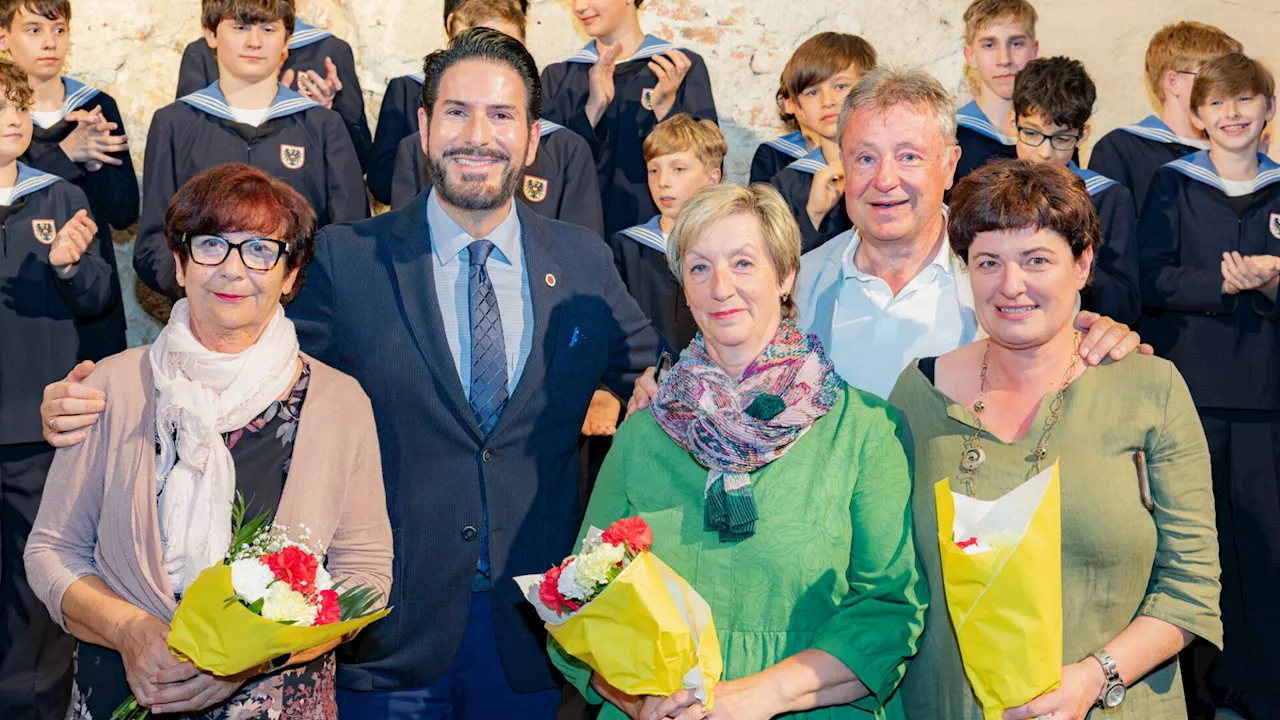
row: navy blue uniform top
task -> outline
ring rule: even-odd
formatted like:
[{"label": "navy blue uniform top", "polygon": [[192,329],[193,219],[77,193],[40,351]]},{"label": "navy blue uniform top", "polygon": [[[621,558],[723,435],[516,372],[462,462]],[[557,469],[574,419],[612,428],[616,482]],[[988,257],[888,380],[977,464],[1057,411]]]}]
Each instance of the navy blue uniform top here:
[{"label": "navy blue uniform top", "polygon": [[809,152],[802,132],[797,131],[773,139],[760,144],[755,152],[750,169],[749,182],[769,182],[779,172],[792,162],[805,157]]},{"label": "navy blue uniform top", "polygon": [[58,230],[80,210],[89,210],[88,198],[78,187],[57,177],[18,163],[18,176],[10,206],[0,206],[0,337],[4,338],[4,351],[0,353],[0,445],[42,442],[39,408],[44,385],[62,379],[77,362],[86,359],[101,360],[102,356],[89,353],[81,338],[85,318],[101,317],[119,303],[119,284],[113,267],[102,257],[103,243],[93,241],[79,260],[75,275],[62,280],[47,259]]},{"label": "navy blue uniform top", "polygon": [[[602,236],[603,219],[592,158],[586,142],[575,133],[567,131],[561,126],[544,119],[541,123],[540,143],[533,163],[525,169],[516,197],[542,216],[577,225]],[[392,209],[404,207],[426,188],[425,156],[421,148],[420,136],[416,132],[400,140],[393,178],[391,204]]]},{"label": "navy blue uniform top", "polygon": [[164,216],[169,202],[178,189],[200,171],[225,162],[244,162],[288,183],[313,205],[319,225],[357,220],[368,217],[368,202],[353,146],[339,116],[281,85],[265,121],[258,127],[236,123],[216,83],[159,110],[154,117],[148,135],[144,164],[143,210],[134,252],[134,267],[143,283],[171,297],[179,297],[173,258],[163,233]]},{"label": "navy blue uniform top", "polygon": [[1179,137],[1154,114],[1138,123],[1113,130],[1098,141],[1092,151],[1088,167],[1108,177],[1129,189],[1141,214],[1152,179],[1160,168],[1170,162],[1207,148],[1207,143],[1199,143],[1195,146],[1186,144],[1187,140]]},{"label": "navy blue uniform top", "polygon": [[677,354],[685,348],[698,332],[695,320],[685,300],[682,288],[670,269],[667,257],[667,244],[660,227],[661,215],[656,215],[646,223],[625,229],[609,238],[615,264],[628,291],[665,341],[666,346]]},{"label": "navy blue uniform top", "polygon": [[[325,57],[329,58],[335,65],[342,88],[333,98],[332,109],[340,115],[352,141],[362,174],[367,168],[373,153],[373,141],[365,110],[363,92],[358,79],[354,57],[350,45],[326,31],[297,20],[288,47],[289,54],[281,70],[314,71],[323,78],[327,76]],[[204,89],[220,78],[215,54],[204,39],[200,38],[188,44],[181,60],[176,98],[181,98]]]},{"label": "navy blue uniform top", "polygon": [[954,181],[958,182],[974,170],[993,158],[1017,158],[1016,145],[998,132],[994,124],[988,119],[974,100],[957,110],[957,142],[962,151],[954,176]]},{"label": "navy blue uniform top", "polygon": [[[117,166],[104,163],[100,169],[90,172],[83,163],[71,161],[59,144],[76,129],[78,124],[61,120],[47,129],[33,124],[32,142],[22,161],[31,168],[56,175],[75,184],[86,194],[91,215],[99,227],[96,237],[99,252],[112,270],[112,282],[119,283],[111,229],[123,230],[134,224],[139,216],[139,190],[137,177],[130,153],[126,151],[112,154],[123,163]],[[81,318],[81,336],[82,350],[86,356],[95,359],[121,352],[126,348],[126,324],[123,303],[117,302],[101,317],[91,321]],[[64,102],[60,112],[63,117],[74,110],[100,107],[104,119],[119,126],[114,134],[125,134],[125,126],[116,102],[106,93],[64,76]]]},{"label": "navy blue uniform top", "polygon": [[851,228],[852,224],[847,215],[843,198],[825,215],[818,227],[814,227],[807,210],[807,205],[815,174],[828,165],[820,147],[810,152],[802,158],[791,163],[773,177],[770,182],[780,193],[792,212],[800,229],[803,253],[818,247],[833,237]]},{"label": "navy blue uniform top", "polygon": [[1138,276],[1138,262],[1135,244],[1137,218],[1133,199],[1128,190],[1118,183],[1100,174],[1071,163],[1070,169],[1084,180],[1099,220],[1101,236],[1101,243],[1096,253],[1092,280],[1082,294],[1083,309],[1094,311],[1135,327],[1141,315],[1141,305]]},{"label": "navy blue uniform top", "polygon": [[419,129],[418,111],[421,107],[421,90],[423,79],[422,74],[412,74],[394,78],[389,82],[382,101],[373,142],[372,158],[367,168],[367,182],[370,191],[379,202],[397,207],[393,197],[393,176],[399,154],[399,147],[404,138],[417,133]]},{"label": "navy blue uniform top", "polygon": [[649,34],[634,56],[617,64],[614,75],[615,95],[596,127],[592,128],[585,112],[589,91],[589,71],[598,58],[594,41],[568,60],[545,67],[542,76],[544,117],[563,125],[584,137],[591,146],[595,159],[605,221],[605,237],[646,220],[658,211],[648,189],[646,164],[643,155],[643,141],[658,121],[648,104],[649,93],[657,84],[657,78],[647,66],[651,58],[678,48],[687,55],[692,65],[676,95],[670,115],[683,112],[696,118],[718,121],[706,65],[698,54]]},{"label": "navy blue uniform top", "polygon": [[1139,226],[1140,272],[1144,310],[1140,334],[1154,346],[1156,353],[1173,361],[1187,382],[1197,407],[1275,411],[1280,407],[1280,315],[1260,291],[1248,291],[1235,295],[1223,294],[1222,253],[1235,250],[1242,255],[1280,255],[1280,165],[1259,154],[1260,169],[1249,195],[1229,197],[1209,158],[1207,150],[1171,162],[1155,173]]}]

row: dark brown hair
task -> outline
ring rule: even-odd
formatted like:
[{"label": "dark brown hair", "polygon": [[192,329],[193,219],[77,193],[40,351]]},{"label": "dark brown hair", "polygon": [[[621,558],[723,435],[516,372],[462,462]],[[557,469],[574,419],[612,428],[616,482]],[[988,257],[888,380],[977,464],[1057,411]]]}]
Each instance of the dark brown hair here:
[{"label": "dark brown hair", "polygon": [[63,20],[69,23],[71,19],[71,9],[70,0],[0,0],[0,27],[10,28],[21,9],[53,21]]},{"label": "dark brown hair", "polygon": [[30,85],[27,73],[11,61],[4,59],[0,59],[0,95],[20,108],[29,108],[33,105],[34,93]]},{"label": "dark brown hair", "polygon": [[496,30],[480,27],[473,27],[452,37],[445,48],[431,53],[424,58],[423,69],[424,81],[421,90],[421,101],[429,122],[432,118],[439,91],[441,80],[447,70],[455,64],[469,60],[480,60],[509,67],[522,78],[525,88],[527,121],[530,128],[541,117],[542,89],[537,66],[532,56],[520,41]]},{"label": "dark brown hair", "polygon": [[1190,100],[1190,106],[1193,112],[1209,101],[1250,93],[1263,97],[1270,108],[1275,92],[1275,82],[1272,73],[1261,63],[1240,53],[1229,53],[1208,62],[1201,67],[1193,83]]},{"label": "dark brown hair", "polygon": [[948,240],[953,251],[967,263],[971,246],[977,233],[1034,228],[1053,231],[1064,239],[1078,260],[1088,248],[1096,249],[1101,239],[1096,212],[1083,180],[1070,170],[1050,163],[1032,163],[1022,160],[1008,159],[989,162],[957,183],[951,193],[947,223]]},{"label": "dark brown hair", "polygon": [[509,23],[519,28],[520,35],[517,39],[523,42],[527,31],[527,15],[516,0],[463,0],[455,3],[453,9],[446,17],[446,33],[451,37],[457,33],[456,28],[463,26],[467,28],[481,26],[485,21],[496,19]]},{"label": "dark brown hair", "polygon": [[821,32],[807,39],[796,49],[782,71],[776,97],[779,116],[788,127],[794,130],[798,129],[795,115],[786,112],[783,100],[796,102],[805,89],[823,81],[853,65],[860,75],[872,70],[877,64],[877,53],[870,43],[856,35],[833,32]]},{"label": "dark brown hair", "polygon": [[292,35],[296,25],[295,4],[294,0],[203,0],[201,21],[204,29],[215,32],[222,21],[233,20],[248,24],[270,23],[278,20],[282,21],[288,34]]},{"label": "dark brown hair", "polygon": [[1058,57],[1032,59],[1016,76],[1012,101],[1016,116],[1021,118],[1036,114],[1051,123],[1074,130],[1082,130],[1092,114],[1097,93],[1095,85],[1080,61],[1058,55]]},{"label": "dark brown hair", "polygon": [[213,234],[222,235],[233,232],[252,231],[272,234],[290,243],[290,249],[283,255],[286,273],[296,268],[298,274],[291,293],[284,298],[286,302],[296,297],[305,277],[306,268],[314,256],[314,237],[316,229],[316,214],[310,203],[288,184],[254,167],[241,163],[223,163],[200,172],[180,188],[170,201],[165,217],[164,228],[170,249],[176,252],[184,265],[189,257],[189,249],[184,240],[190,235]]}]

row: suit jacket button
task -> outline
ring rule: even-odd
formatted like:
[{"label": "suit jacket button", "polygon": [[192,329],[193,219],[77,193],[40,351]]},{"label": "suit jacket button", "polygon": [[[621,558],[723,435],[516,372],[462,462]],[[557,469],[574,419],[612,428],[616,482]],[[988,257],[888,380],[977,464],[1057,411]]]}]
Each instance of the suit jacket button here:
[{"label": "suit jacket button", "polygon": [[493,457],[492,451],[486,448],[482,453],[482,457],[483,461],[487,463],[491,461]]},{"label": "suit jacket button", "polygon": [[471,526],[467,526],[461,531],[462,538],[466,541],[471,541],[475,539],[478,533],[475,527]]}]

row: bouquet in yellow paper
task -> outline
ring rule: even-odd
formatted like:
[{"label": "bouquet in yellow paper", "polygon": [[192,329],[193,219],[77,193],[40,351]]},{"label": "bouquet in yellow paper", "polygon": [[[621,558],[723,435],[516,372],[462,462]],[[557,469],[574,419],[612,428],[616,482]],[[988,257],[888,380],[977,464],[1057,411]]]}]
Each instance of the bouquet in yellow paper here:
[{"label": "bouquet in yellow paper", "polygon": [[994,501],[980,501],[951,491],[949,478],[935,485],[942,570],[947,606],[957,637],[965,672],[987,720],[1000,720],[1003,710],[1020,706],[1060,685],[1063,654],[1063,624],[1061,570],[1061,526],[1059,469],[1058,463]]},{"label": "bouquet in yellow paper", "polygon": [[642,518],[623,518],[602,531],[591,527],[578,553],[542,574],[514,578],[526,598],[535,606],[549,633],[569,653],[591,667],[615,688],[632,695],[670,695],[682,689],[691,689],[708,710],[713,702],[713,690],[723,671],[720,648],[708,605],[687,582],[651,553],[652,531]]},{"label": "bouquet in yellow paper", "polygon": [[[233,512],[233,541],[223,562],[203,570],[187,588],[172,621],[167,641],[173,654],[190,660],[196,667],[220,676],[234,676],[280,656],[316,648],[352,632],[386,615],[390,609],[372,610],[382,598],[378,591],[333,580],[322,564],[325,554],[322,544],[310,541],[310,532],[300,525],[300,541],[291,540],[288,529],[272,522],[270,512],[245,522],[243,497],[238,497]],[[151,714],[132,694],[114,711],[111,720],[142,720]]]}]

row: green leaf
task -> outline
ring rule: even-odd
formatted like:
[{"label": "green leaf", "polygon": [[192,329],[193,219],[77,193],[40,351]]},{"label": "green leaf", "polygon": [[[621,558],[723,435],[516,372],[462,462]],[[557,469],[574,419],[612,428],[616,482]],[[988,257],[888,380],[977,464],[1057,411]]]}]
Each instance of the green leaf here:
[{"label": "green leaf", "polygon": [[266,598],[261,598],[249,605],[248,604],[248,609],[255,614],[261,615],[263,606]]}]

